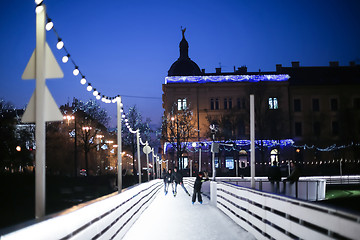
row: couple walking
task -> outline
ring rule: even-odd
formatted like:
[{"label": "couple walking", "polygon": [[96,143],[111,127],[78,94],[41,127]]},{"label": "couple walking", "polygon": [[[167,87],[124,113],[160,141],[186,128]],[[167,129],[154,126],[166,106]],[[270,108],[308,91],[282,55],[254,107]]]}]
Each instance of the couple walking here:
[{"label": "couple walking", "polygon": [[[168,169],[168,172],[165,173],[164,180],[164,189],[165,195],[167,195],[169,186],[171,183],[172,190],[174,197],[176,196],[177,192],[177,186],[178,184],[182,187],[186,194],[190,196],[189,192],[188,192],[183,183],[183,177],[181,173],[178,170],[176,166],[173,173],[171,169]],[[165,171],[166,170],[162,171],[165,172]],[[175,183],[175,188],[174,186]]]}]

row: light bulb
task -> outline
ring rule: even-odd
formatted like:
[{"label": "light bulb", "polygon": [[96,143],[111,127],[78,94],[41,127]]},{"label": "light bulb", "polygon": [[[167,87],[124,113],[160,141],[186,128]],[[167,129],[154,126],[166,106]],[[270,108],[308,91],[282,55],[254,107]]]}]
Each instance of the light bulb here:
[{"label": "light bulb", "polygon": [[74,71],[73,69],[73,75],[77,76],[79,73],[78,67],[75,67]]},{"label": "light bulb", "polygon": [[63,48],[64,44],[62,40],[59,38],[58,41],[57,46],[56,44],[57,48],[58,50],[59,48],[59,50]]},{"label": "light bulb", "polygon": [[52,21],[50,20],[52,19],[48,19],[48,21],[45,27],[47,31],[50,31],[53,27],[54,25]]},{"label": "light bulb", "polygon": [[37,14],[43,11],[44,10],[44,6],[40,5],[36,7],[35,11]]},{"label": "light bulb", "polygon": [[104,95],[103,94],[101,101],[104,102],[105,102],[106,99]]},{"label": "light bulb", "polygon": [[62,61],[63,63],[67,63],[69,59],[70,54],[69,56],[69,54],[64,56],[63,55]]},{"label": "light bulb", "polygon": [[100,100],[101,98],[100,94],[99,96],[98,94],[96,97],[97,100]]},{"label": "light bulb", "polygon": [[35,3],[38,5],[42,3],[44,1],[42,0],[35,0]]},{"label": "light bulb", "polygon": [[98,91],[94,88],[94,90],[93,95],[96,96],[98,95]]},{"label": "light bulb", "polygon": [[117,98],[114,98],[112,101],[112,103],[116,103],[117,102]]},{"label": "light bulb", "polygon": [[92,86],[89,84],[87,87],[87,91],[91,91],[92,90]]},{"label": "light bulb", "polygon": [[83,86],[86,82],[85,76],[83,76],[80,82]]}]

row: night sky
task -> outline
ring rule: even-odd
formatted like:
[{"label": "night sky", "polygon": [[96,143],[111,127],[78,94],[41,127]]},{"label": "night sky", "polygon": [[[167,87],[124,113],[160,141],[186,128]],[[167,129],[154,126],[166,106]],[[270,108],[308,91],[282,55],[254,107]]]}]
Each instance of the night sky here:
[{"label": "night sky", "polygon": [[[179,43],[181,39],[181,26],[187,28],[185,35],[189,45],[189,57],[208,72],[215,72],[215,68],[221,66],[224,72],[232,72],[234,67],[247,66],[249,71],[275,71],[275,65],[291,66],[291,61],[300,61],[300,66],[327,66],[330,61],[339,61],[339,65],[349,65],[350,60],[360,64],[360,1],[321,0],[283,1],[234,0],[202,1],[193,0],[133,1],[111,0],[107,1],[79,0],[45,0],[48,14],[71,56],[87,79],[99,92],[108,96],[122,95],[125,110],[136,104],[144,117],[150,117],[154,123],[159,125],[163,111],[161,98],[162,92],[161,86],[171,65],[179,56]],[[35,4],[33,0],[2,0],[0,10],[0,97],[20,108],[27,104],[35,87],[35,80],[21,80],[21,76],[35,47]],[[84,101],[95,98],[80,83],[80,76],[72,76],[73,65],[69,62],[65,64],[60,61],[65,51],[56,49],[57,38],[51,30],[47,35],[47,41],[58,61],[64,73],[64,78],[47,80],[48,87],[58,105],[62,105],[76,97]],[[108,110],[112,118],[111,125],[114,126],[116,121],[116,104],[100,104]]]}]

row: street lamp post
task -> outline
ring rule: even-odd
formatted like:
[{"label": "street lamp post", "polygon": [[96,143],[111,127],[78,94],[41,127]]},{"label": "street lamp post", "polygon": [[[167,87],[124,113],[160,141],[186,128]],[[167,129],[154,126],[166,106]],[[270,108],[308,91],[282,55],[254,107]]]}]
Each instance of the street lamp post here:
[{"label": "street lamp post", "polygon": [[77,130],[76,117],[71,115],[65,115],[63,118],[63,119],[68,121],[68,125],[69,127],[69,122],[70,120],[74,120],[74,151],[74,176],[77,177],[77,146]]}]

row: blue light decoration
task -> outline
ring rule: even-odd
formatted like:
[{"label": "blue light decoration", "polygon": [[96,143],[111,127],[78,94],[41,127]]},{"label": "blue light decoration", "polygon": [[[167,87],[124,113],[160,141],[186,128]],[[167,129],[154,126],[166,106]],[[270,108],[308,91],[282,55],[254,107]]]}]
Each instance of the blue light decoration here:
[{"label": "blue light decoration", "polygon": [[270,81],[274,81],[278,82],[283,81],[288,81],[291,77],[287,74],[275,74],[273,75],[233,75],[211,76],[173,76],[165,77],[165,84],[172,83],[213,83],[234,82],[251,82]]},{"label": "blue light decoration", "polygon": [[[280,147],[291,146],[295,143],[292,139],[285,139],[281,140],[255,140],[256,149],[260,145],[267,147],[271,147],[280,146]],[[209,151],[209,147],[210,147],[213,141],[203,141],[203,142],[185,142],[181,143],[181,147],[185,147],[191,152],[197,151],[200,147],[205,150]],[[224,149],[228,151],[237,150],[241,150],[236,148],[236,147],[240,147],[249,146],[251,142],[250,140],[234,140],[232,141],[214,141],[217,143],[230,144],[234,144],[234,146],[230,147],[230,149],[225,147]],[[164,143],[164,154],[173,148],[173,144],[176,145],[176,143],[171,143],[168,142]],[[194,143],[195,147],[191,146]],[[194,149],[193,151],[189,150],[193,148]]]}]

